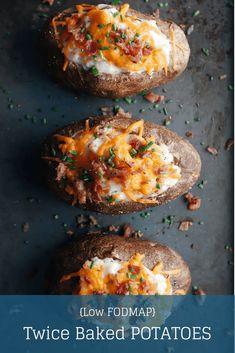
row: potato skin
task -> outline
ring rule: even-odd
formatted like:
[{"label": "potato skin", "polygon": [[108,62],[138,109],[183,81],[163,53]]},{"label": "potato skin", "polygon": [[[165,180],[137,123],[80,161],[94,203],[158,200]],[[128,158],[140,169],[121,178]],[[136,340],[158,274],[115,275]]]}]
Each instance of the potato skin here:
[{"label": "potato skin", "polygon": [[[151,122],[145,121],[143,137],[154,136],[157,142],[166,144],[173,155],[175,164],[179,165],[181,169],[181,178],[176,185],[170,188],[158,196],[155,203],[145,204],[132,201],[115,203],[102,202],[98,203],[87,201],[87,204],[76,204],[76,206],[95,211],[108,214],[122,214],[141,211],[147,208],[167,203],[185,193],[190,189],[199,177],[201,168],[201,162],[199,154],[189,142],[167,128],[155,124]],[[64,181],[56,182],[56,167],[58,163],[50,160],[44,160],[44,171],[49,187],[61,198],[71,204],[73,198],[64,191]],[[109,117],[98,117],[89,119],[92,126],[98,125],[103,126],[111,124],[115,128],[126,128],[136,120],[120,116],[119,118]],[[72,137],[84,131],[85,121],[83,120],[67,126],[55,132],[67,136]],[[42,158],[46,156],[51,156],[51,152],[52,148],[56,150],[59,156],[58,143],[52,134],[44,143],[42,151]]]},{"label": "potato skin", "polygon": [[[174,79],[184,71],[187,65],[189,59],[190,51],[189,45],[185,35],[182,29],[172,21],[164,21],[153,15],[146,15],[129,8],[128,15],[135,15],[139,18],[149,20],[155,20],[161,31],[169,38],[170,33],[170,29],[174,32],[175,44],[171,46],[170,60],[167,74],[162,70],[149,76],[146,72],[142,73],[132,73],[124,72],[118,75],[102,74],[95,77],[88,71],[86,71],[74,63],[70,63],[66,71],[62,70],[64,59],[63,55],[58,47],[52,26],[49,22],[43,33],[42,43],[44,48],[44,54],[50,74],[59,82],[77,91],[86,91],[96,96],[112,98],[119,98],[134,95],[144,90],[148,90],[166,83]],[[61,17],[74,11],[74,7],[64,11],[59,14]]]},{"label": "potato skin", "polygon": [[167,246],[147,240],[131,238],[124,238],[123,236],[102,234],[95,233],[76,238],[68,242],[58,250],[51,264],[48,274],[48,292],[52,294],[72,294],[73,289],[78,280],[76,277],[70,280],[60,283],[62,276],[79,270],[86,260],[90,259],[97,256],[101,259],[109,257],[123,261],[129,260],[131,256],[137,253],[146,254],[143,262],[145,266],[151,270],[156,264],[159,261],[163,262],[163,266],[164,270],[169,270],[180,269],[179,274],[171,275],[170,279],[174,295],[178,290],[182,290],[187,293],[191,283],[191,276],[190,271],[187,265],[180,255]]}]

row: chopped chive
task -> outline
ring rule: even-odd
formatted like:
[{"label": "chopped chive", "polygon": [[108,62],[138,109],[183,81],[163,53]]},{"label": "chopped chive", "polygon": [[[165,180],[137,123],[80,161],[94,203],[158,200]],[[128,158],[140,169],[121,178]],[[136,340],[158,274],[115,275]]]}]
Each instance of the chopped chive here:
[{"label": "chopped chive", "polygon": [[165,115],[168,115],[167,109],[164,107],[163,106],[163,111]]},{"label": "chopped chive", "polygon": [[202,53],[206,56],[209,56],[209,49],[207,48],[201,48]]},{"label": "chopped chive", "polygon": [[135,157],[138,153],[136,149],[132,148],[131,147],[130,153],[131,157]]},{"label": "chopped chive", "polygon": [[117,17],[119,14],[119,12],[115,12],[114,14],[113,12],[113,16],[114,18]]},{"label": "chopped chive", "polygon": [[97,27],[101,29],[104,28],[105,25],[103,24],[98,24]]},{"label": "chopped chive", "polygon": [[85,36],[86,40],[91,40],[92,38],[90,34],[88,33],[87,32]]},{"label": "chopped chive", "polygon": [[199,15],[200,14],[200,10],[197,10],[193,12],[192,16],[195,17]]},{"label": "chopped chive", "polygon": [[69,152],[69,153],[75,156],[77,155],[77,151],[76,150],[72,150],[70,151]]},{"label": "chopped chive", "polygon": [[132,98],[130,97],[124,97],[123,99],[127,104],[131,104],[132,102]]},{"label": "chopped chive", "polygon": [[114,201],[112,196],[108,196],[106,199],[106,200],[108,203],[112,203]]},{"label": "chopped chive", "polygon": [[196,185],[201,189],[205,188],[204,187],[207,183],[207,181],[206,180],[202,180]]},{"label": "chopped chive", "polygon": [[154,143],[155,142],[151,141],[146,145],[142,146],[139,148],[140,152],[144,152],[151,147]]},{"label": "chopped chive", "polygon": [[91,261],[91,263],[89,267],[91,270],[94,264],[94,261]]},{"label": "chopped chive", "polygon": [[156,186],[157,189],[160,189],[161,187],[159,183],[157,183]]},{"label": "chopped chive", "polygon": [[90,70],[90,71],[94,76],[98,76],[99,74],[99,72],[97,68],[95,67],[97,66],[92,66]]}]

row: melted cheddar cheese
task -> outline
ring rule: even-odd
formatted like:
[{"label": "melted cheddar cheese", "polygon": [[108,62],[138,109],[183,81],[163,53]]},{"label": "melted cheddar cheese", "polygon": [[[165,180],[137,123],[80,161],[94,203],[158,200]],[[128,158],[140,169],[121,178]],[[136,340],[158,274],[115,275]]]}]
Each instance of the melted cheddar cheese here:
[{"label": "melted cheddar cheese", "polygon": [[64,54],[65,60],[63,69],[66,70],[70,61],[80,65],[87,70],[91,70],[94,75],[101,73],[120,73],[121,71],[136,72],[146,72],[150,75],[163,69],[167,72],[167,68],[169,63],[170,43],[168,39],[159,29],[154,20],[144,20],[132,15],[128,15],[129,5],[125,4],[121,5],[119,9],[106,5],[91,5],[84,4],[76,6],[77,12],[73,12],[62,19],[58,16],[53,18],[52,23],[58,44]]},{"label": "melted cheddar cheese", "polygon": [[[121,261],[110,258],[100,259],[96,257],[86,261],[78,272],[71,273],[62,277],[60,282],[67,281],[74,277],[79,277],[79,283],[75,288],[73,294],[85,295],[100,294],[105,294],[140,295],[172,295],[172,288],[170,280],[170,273],[173,271],[163,271],[163,265],[160,261],[151,271],[143,264],[144,255],[137,253],[128,260],[130,261]],[[173,270],[175,275],[179,270]]]},{"label": "melted cheddar cheese", "polygon": [[143,203],[155,203],[157,196],[176,184],[181,177],[180,168],[174,164],[174,159],[167,146],[163,144],[158,145],[154,136],[143,137],[144,120],[140,120],[133,123],[124,129],[113,127],[108,124],[89,128],[87,120],[85,131],[73,137],[69,137],[55,134],[62,157],[58,160],[60,168],[63,165],[63,176],[66,185],[65,191],[74,197],[74,204],[78,202],[83,203],[80,196],[87,197],[95,202],[105,202],[112,203],[132,200],[133,201]]}]

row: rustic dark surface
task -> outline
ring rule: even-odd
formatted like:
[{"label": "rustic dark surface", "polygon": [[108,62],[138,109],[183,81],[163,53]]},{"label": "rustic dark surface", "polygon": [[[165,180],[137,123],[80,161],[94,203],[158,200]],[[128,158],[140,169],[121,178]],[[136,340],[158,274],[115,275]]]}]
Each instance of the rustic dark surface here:
[{"label": "rustic dark surface", "polygon": [[[1,140],[0,161],[1,170],[0,179],[0,192],[1,196],[0,217],[1,238],[0,243],[0,294],[18,294],[43,293],[44,276],[51,255],[57,246],[67,239],[64,223],[68,225],[68,229],[76,230],[75,216],[83,212],[71,207],[50,193],[42,180],[39,159],[40,146],[46,136],[57,128],[90,115],[97,115],[101,106],[111,106],[115,104],[112,100],[100,99],[83,94],[76,98],[74,93],[55,84],[48,76],[42,64],[38,42],[39,30],[49,12],[57,11],[62,6],[68,7],[77,2],[69,1],[61,1],[61,5],[55,3],[51,8],[36,1],[15,0],[1,4],[0,59],[0,136]],[[102,225],[131,223],[134,228],[142,230],[147,238],[166,244],[179,252],[191,267],[193,285],[199,286],[211,294],[228,294],[233,292],[233,267],[230,263],[234,254],[224,248],[225,244],[232,245],[233,235],[233,147],[229,152],[224,149],[225,142],[233,135],[233,92],[227,88],[233,83],[232,66],[232,32],[233,10],[226,1],[212,0],[200,0],[194,1],[172,0],[161,12],[163,18],[171,18],[178,23],[194,26],[194,32],[188,37],[191,49],[191,56],[189,66],[185,73],[175,81],[155,91],[162,93],[162,89],[166,89],[165,96],[173,101],[166,104],[167,110],[173,121],[169,127],[182,136],[188,131],[193,131],[193,137],[190,141],[200,153],[203,165],[201,179],[208,181],[202,190],[195,185],[192,192],[202,198],[202,205],[199,211],[189,212],[182,197],[166,206],[154,208],[146,218],[138,213],[124,216],[107,216],[93,214]],[[162,111],[150,110],[152,106],[140,96],[136,96],[137,102],[129,105],[122,100],[118,104],[135,115],[161,124],[166,117]],[[144,12],[151,12],[156,8],[158,3],[152,0],[147,3],[141,0],[129,1],[133,7]],[[195,221],[188,232],[179,232],[178,227],[179,221],[190,217]],[[169,227],[161,221],[167,215],[174,215],[174,223]],[[218,151],[218,156],[213,156],[206,151],[207,146],[215,147]],[[202,53],[201,48],[209,48],[209,57]],[[226,79],[220,81],[218,77],[224,74],[228,75]],[[197,10],[201,11],[198,16],[191,15]],[[145,109],[145,113],[140,113],[139,109]]]}]

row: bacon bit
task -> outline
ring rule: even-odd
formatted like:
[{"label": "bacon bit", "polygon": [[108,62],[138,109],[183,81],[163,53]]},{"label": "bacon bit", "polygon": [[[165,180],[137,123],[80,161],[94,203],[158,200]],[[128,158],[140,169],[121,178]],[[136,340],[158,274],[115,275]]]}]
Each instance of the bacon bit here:
[{"label": "bacon bit", "polygon": [[132,233],[133,235],[134,230],[130,224],[124,224],[123,229],[123,236],[127,238],[131,237]]},{"label": "bacon bit", "polygon": [[87,42],[86,40],[85,48],[84,48],[86,52],[87,55],[92,56],[90,55],[94,55],[96,54],[98,49],[98,45],[96,41],[92,40],[88,40]]},{"label": "bacon bit", "polygon": [[153,49],[151,48],[144,47],[142,50],[143,55],[146,56],[150,55]]},{"label": "bacon bit", "polygon": [[100,109],[103,116],[111,116],[113,115],[113,111],[112,107],[101,107]]},{"label": "bacon bit", "polygon": [[108,231],[110,232],[114,232],[117,233],[119,231],[120,227],[119,226],[111,225],[108,227]]},{"label": "bacon bit", "polygon": [[227,150],[231,150],[230,149],[234,144],[234,139],[233,138],[229,138],[226,142],[224,147],[225,149],[225,150],[229,151]]},{"label": "bacon bit", "polygon": [[137,151],[138,151],[141,145],[141,144],[140,140],[136,139],[133,139],[130,143],[133,148]]},{"label": "bacon bit", "polygon": [[76,26],[75,28],[72,26],[68,25],[68,29],[67,29],[69,33],[71,33],[76,41],[81,44],[85,41],[85,34],[81,32],[81,28],[79,27],[77,28]]},{"label": "bacon bit", "polygon": [[135,265],[128,265],[128,269],[131,273],[135,274],[139,274],[140,272],[140,267]]},{"label": "bacon bit", "polygon": [[206,293],[203,289],[199,288],[193,288],[193,295],[200,295],[198,296],[206,295]]},{"label": "bacon bit", "polygon": [[155,94],[154,92],[150,92],[145,95],[144,96],[144,97],[148,102],[153,103],[160,103],[164,101],[165,97],[166,96]]},{"label": "bacon bit", "polygon": [[73,236],[75,232],[72,230],[70,229],[66,231],[66,235],[71,236]]},{"label": "bacon bit", "polygon": [[76,222],[79,228],[90,227],[97,226],[98,224],[98,223],[97,219],[93,216],[89,215],[89,216],[80,215],[76,217]]},{"label": "bacon bit", "polygon": [[132,232],[132,237],[136,239],[142,238],[143,236],[143,232],[139,230],[135,231],[133,234]]},{"label": "bacon bit", "polygon": [[84,276],[85,281],[89,284],[91,283],[91,282],[88,276]]},{"label": "bacon bit", "polygon": [[121,106],[118,111],[115,115],[115,117],[119,117],[120,116],[128,119],[131,118],[132,118],[132,113],[130,112],[125,112],[125,111]]},{"label": "bacon bit", "polygon": [[187,131],[185,134],[186,137],[189,138],[193,138],[193,132],[191,131]]},{"label": "bacon bit", "polygon": [[67,168],[65,164],[61,162],[62,163],[59,163],[56,169],[57,174],[56,179],[56,181],[60,181],[65,175]]},{"label": "bacon bit", "polygon": [[201,200],[198,196],[194,196],[190,193],[188,193],[184,195],[185,199],[188,201],[188,205],[187,206],[188,210],[193,211],[194,211],[198,210],[201,206]]},{"label": "bacon bit", "polygon": [[48,3],[51,7],[53,5],[55,0],[44,0],[41,2],[46,3]]},{"label": "bacon bit", "polygon": [[90,222],[89,224],[92,226],[94,226],[98,225],[98,223],[97,219],[93,216],[89,215],[88,217]]},{"label": "bacon bit", "polygon": [[116,292],[116,294],[120,295],[124,295],[129,294],[129,286],[130,288],[129,282],[122,282],[119,286]]},{"label": "bacon bit", "polygon": [[78,200],[80,204],[85,204],[86,202],[86,191],[84,190],[80,191],[78,191]]},{"label": "bacon bit", "polygon": [[224,74],[219,76],[219,80],[223,80],[227,78],[227,76],[228,75]]},{"label": "bacon bit", "polygon": [[179,229],[181,231],[188,231],[189,229],[193,224],[194,223],[190,220],[185,220],[180,222],[178,230]]},{"label": "bacon bit", "polygon": [[25,222],[22,226],[22,231],[25,233],[29,231],[30,226],[28,222]]},{"label": "bacon bit", "polygon": [[211,154],[215,156],[219,155],[218,154],[218,152],[216,148],[208,146],[206,150]]}]

